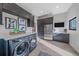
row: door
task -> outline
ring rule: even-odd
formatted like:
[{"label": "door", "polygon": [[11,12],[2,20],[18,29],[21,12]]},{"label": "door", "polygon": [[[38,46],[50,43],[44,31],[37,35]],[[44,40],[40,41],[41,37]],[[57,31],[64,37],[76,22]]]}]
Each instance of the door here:
[{"label": "door", "polygon": [[45,25],[44,26],[44,39],[51,40],[53,39],[52,35],[53,31],[53,25],[51,24],[47,24]]},{"label": "door", "polygon": [[28,55],[29,51],[29,43],[25,41],[24,42],[20,42],[20,44],[18,44],[14,51],[14,55],[17,56],[17,55],[21,56],[25,55],[23,56]]}]

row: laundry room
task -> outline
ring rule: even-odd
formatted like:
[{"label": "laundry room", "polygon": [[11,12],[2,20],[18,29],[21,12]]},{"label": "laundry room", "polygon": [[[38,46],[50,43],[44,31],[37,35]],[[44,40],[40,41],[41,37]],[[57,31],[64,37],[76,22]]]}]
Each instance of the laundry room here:
[{"label": "laundry room", "polygon": [[79,35],[78,37],[79,33],[79,12],[78,14],[79,8],[79,2],[78,4],[76,3],[0,3],[0,56],[79,56],[79,41],[78,43]]},{"label": "laundry room", "polygon": [[34,16],[30,13],[25,10],[17,5],[18,4],[12,3],[0,3],[0,40],[1,38],[0,43],[0,48],[1,46],[0,52],[0,56],[25,56],[29,55],[29,52],[30,54],[32,50],[35,49],[36,45],[37,47],[37,42],[35,29],[34,24],[35,26],[34,21]]}]

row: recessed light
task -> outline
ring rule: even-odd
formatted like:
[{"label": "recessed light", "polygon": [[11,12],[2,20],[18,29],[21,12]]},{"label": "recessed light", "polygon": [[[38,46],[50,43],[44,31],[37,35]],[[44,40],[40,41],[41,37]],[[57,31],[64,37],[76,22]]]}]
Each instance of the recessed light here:
[{"label": "recessed light", "polygon": [[45,11],[40,11],[40,13],[43,13]]},{"label": "recessed light", "polygon": [[59,8],[59,6],[56,6],[56,8]]}]

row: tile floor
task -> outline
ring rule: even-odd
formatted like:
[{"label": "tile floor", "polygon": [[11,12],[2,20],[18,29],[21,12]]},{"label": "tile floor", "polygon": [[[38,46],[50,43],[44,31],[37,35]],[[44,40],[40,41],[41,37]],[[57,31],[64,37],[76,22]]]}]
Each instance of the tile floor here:
[{"label": "tile floor", "polygon": [[65,50],[66,51],[67,51],[71,53],[75,56],[78,56],[79,54],[67,43],[60,42],[56,41],[52,41],[44,40],[60,48]]},{"label": "tile floor", "polygon": [[[53,51],[49,48],[38,42],[38,44],[36,48],[28,55],[30,56],[60,56],[60,54],[59,54],[54,51]],[[40,54],[40,52],[42,52],[41,55]]]},{"label": "tile floor", "polygon": [[[39,42],[38,41],[37,46],[29,55],[30,56],[60,56],[62,55],[53,50],[44,45]],[[61,49],[70,53],[74,55],[72,56],[78,56],[79,54],[75,52],[75,51],[69,44],[61,42],[54,41],[50,41],[44,40],[44,41],[49,43],[57,47],[57,48],[61,48]],[[65,55],[64,54],[64,56],[65,56]]]}]

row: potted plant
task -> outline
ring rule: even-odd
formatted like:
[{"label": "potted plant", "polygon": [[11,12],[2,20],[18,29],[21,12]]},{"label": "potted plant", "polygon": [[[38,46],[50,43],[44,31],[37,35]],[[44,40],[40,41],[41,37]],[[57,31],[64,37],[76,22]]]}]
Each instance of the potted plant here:
[{"label": "potted plant", "polygon": [[64,32],[67,33],[67,29],[64,29]]}]

